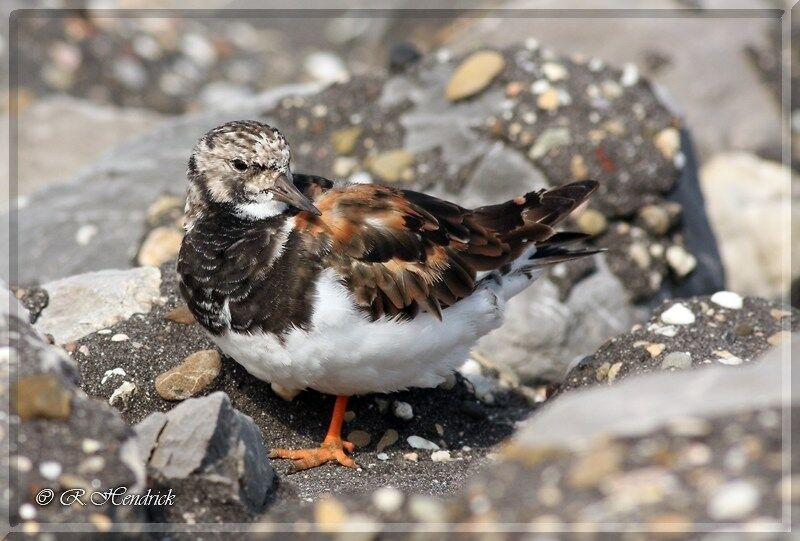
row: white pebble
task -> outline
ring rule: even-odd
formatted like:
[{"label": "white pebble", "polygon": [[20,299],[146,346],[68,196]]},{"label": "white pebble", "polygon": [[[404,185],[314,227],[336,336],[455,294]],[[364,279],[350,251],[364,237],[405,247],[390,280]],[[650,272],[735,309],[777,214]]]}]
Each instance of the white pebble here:
[{"label": "white pebble", "polygon": [[97,334],[102,335],[111,334],[111,330],[107,329],[102,329],[97,331]]},{"label": "white pebble", "polygon": [[409,403],[400,401],[395,401],[393,405],[393,412],[395,416],[403,420],[407,421],[413,419],[414,415],[412,406]]},{"label": "white pebble", "polygon": [[660,319],[665,323],[671,325],[687,325],[695,322],[695,317],[692,311],[683,304],[677,303],[661,314]]},{"label": "white pebble", "polygon": [[447,462],[452,460],[451,456],[449,451],[445,450],[438,451],[434,451],[431,455],[431,460],[434,462]]},{"label": "white pebble", "polygon": [[654,332],[657,334],[668,337],[673,337],[677,335],[678,328],[672,325],[668,325],[664,326],[661,326],[654,328]]},{"label": "white pebble", "polygon": [[623,86],[628,87],[635,85],[639,79],[639,75],[638,70],[635,64],[631,63],[626,63],[623,68],[622,76],[621,77],[620,82]]},{"label": "white pebble", "polygon": [[710,300],[714,303],[725,308],[734,309],[741,309],[743,305],[743,298],[739,295],[733,292],[727,291],[720,291],[713,294]]},{"label": "white pebble", "polygon": [[410,446],[415,449],[438,450],[441,448],[435,443],[423,438],[416,435],[412,435],[407,438],[407,441]]},{"label": "white pebble", "polygon": [[125,377],[127,375],[124,369],[120,367],[117,367],[110,370],[105,371],[103,376],[101,380],[101,385],[105,384],[109,379],[115,376]]},{"label": "white pebble", "polygon": [[726,483],[719,487],[712,496],[708,504],[708,513],[711,518],[715,520],[737,520],[742,518],[757,508],[760,502],[761,497],[757,489],[750,483],[746,481],[740,480]]},{"label": "white pebble", "polygon": [[125,341],[129,339],[128,335],[127,335],[123,333],[120,333],[113,335],[110,340],[113,342],[118,342]]},{"label": "white pebble", "polygon": [[82,440],[82,451],[87,454],[95,453],[100,449],[102,445],[99,441],[90,438],[86,438]]},{"label": "white pebble", "polygon": [[39,469],[40,474],[45,478],[49,480],[56,480],[60,476],[62,471],[62,467],[60,463],[53,461],[45,461],[40,464]]},{"label": "white pebble", "polygon": [[328,84],[338,82],[346,82],[349,78],[349,74],[345,65],[340,57],[330,52],[315,52],[308,56],[304,62],[304,67],[307,73],[321,83]]},{"label": "white pebble", "polygon": [[403,456],[404,459],[409,461],[416,462],[417,462],[418,458],[418,454],[415,452],[411,452],[409,453],[405,453]]},{"label": "white pebble", "polygon": [[35,519],[36,515],[36,510],[34,506],[29,503],[25,503],[20,506],[18,513],[22,520],[31,520]]},{"label": "white pebble", "polygon": [[117,402],[121,402],[123,407],[123,408],[127,407],[129,400],[137,391],[136,385],[129,381],[125,381],[116,389],[115,389],[109,399],[109,404],[113,406]]},{"label": "white pebble", "polygon": [[396,488],[389,486],[378,488],[373,494],[372,501],[376,508],[385,513],[392,513],[398,510],[402,505],[404,500],[404,496],[402,492]]},{"label": "white pebble", "polygon": [[559,81],[565,79],[567,76],[567,69],[563,65],[551,62],[547,62],[542,66],[542,70],[546,77],[551,81]]},{"label": "white pebble", "polygon": [[379,460],[384,461],[388,460],[389,459],[389,455],[387,453],[383,452],[381,452],[376,455]]},{"label": "white pebble", "polygon": [[32,468],[33,465],[30,459],[22,455],[17,455],[11,458],[11,463],[18,471],[23,472],[29,472]]}]

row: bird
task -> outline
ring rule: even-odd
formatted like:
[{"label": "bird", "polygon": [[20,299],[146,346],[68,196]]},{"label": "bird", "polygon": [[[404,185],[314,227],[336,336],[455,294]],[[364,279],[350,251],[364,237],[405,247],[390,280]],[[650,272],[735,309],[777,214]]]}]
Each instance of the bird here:
[{"label": "bird", "polygon": [[336,396],[329,428],[320,446],[306,449],[272,449],[269,457],[292,460],[292,472],[331,462],[357,468],[351,454],[355,446],[340,436],[349,396],[438,386],[465,361],[477,340],[501,325],[507,301],[535,281],[552,264],[589,256],[601,251],[583,243],[587,234],[555,230],[555,226],[587,200],[599,185],[591,179],[531,192],[501,203],[470,209],[428,194],[392,186],[336,180],[291,171],[291,148],[281,131],[260,121],[237,119],[210,130],[197,141],[188,160],[184,234],[177,262],[179,289],[193,315],[219,349],[288,401],[306,388]]}]

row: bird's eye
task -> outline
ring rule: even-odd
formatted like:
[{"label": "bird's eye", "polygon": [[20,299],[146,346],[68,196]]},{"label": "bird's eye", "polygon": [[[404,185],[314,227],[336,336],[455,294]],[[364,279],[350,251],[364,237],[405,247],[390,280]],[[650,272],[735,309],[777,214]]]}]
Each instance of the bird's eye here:
[{"label": "bird's eye", "polygon": [[248,168],[248,164],[242,160],[240,159],[236,159],[232,161],[232,166],[238,171],[242,172],[247,170]]}]

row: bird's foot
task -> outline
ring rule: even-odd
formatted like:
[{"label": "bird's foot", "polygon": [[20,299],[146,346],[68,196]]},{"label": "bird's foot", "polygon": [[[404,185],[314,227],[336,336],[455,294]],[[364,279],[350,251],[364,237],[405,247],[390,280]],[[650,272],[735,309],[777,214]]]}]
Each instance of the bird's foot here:
[{"label": "bird's foot", "polygon": [[302,449],[286,449],[280,448],[271,450],[269,458],[289,459],[293,460],[293,466],[289,473],[294,473],[316,467],[328,462],[336,461],[341,465],[352,468],[357,468],[357,463],[344,452],[352,452],[354,448],[353,443],[345,441],[340,438],[326,438],[318,448]]}]

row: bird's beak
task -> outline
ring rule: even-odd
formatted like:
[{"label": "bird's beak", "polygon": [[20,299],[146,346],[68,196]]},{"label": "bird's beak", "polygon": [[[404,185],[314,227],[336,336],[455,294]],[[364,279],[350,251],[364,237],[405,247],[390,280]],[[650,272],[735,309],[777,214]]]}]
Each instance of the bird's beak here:
[{"label": "bird's beak", "polygon": [[291,173],[286,174],[281,174],[275,181],[274,185],[270,190],[274,193],[274,198],[298,209],[319,216],[321,213],[304,194],[301,193],[294,185],[291,177]]}]

